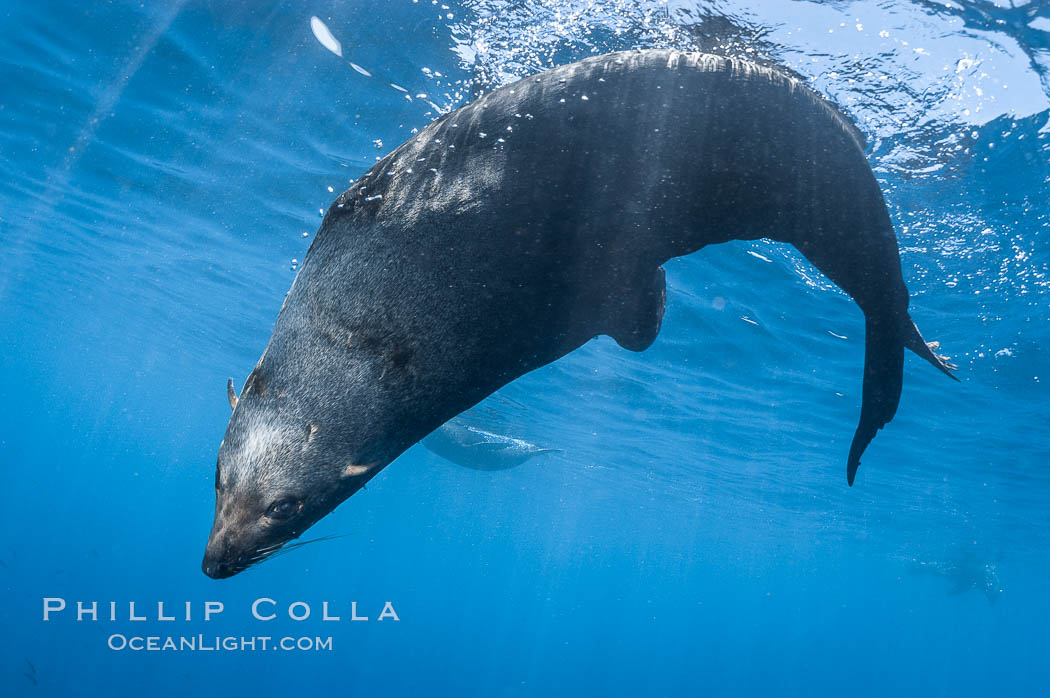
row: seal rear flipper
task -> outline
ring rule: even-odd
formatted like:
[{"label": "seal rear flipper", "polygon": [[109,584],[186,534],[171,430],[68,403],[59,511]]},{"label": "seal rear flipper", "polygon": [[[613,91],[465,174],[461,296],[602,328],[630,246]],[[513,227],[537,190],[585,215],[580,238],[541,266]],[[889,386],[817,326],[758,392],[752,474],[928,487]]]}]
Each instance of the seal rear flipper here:
[{"label": "seal rear flipper", "polygon": [[935,350],[939,348],[939,342],[925,342],[913,320],[909,317],[905,324],[906,346],[917,355],[927,360],[953,380],[960,380],[951,372],[959,368],[954,364],[950,363],[947,356],[936,354]]},{"label": "seal rear flipper", "polygon": [[666,295],[665,270],[661,267],[657,267],[654,273],[642,285],[629,287],[622,296],[610,298],[603,310],[605,328],[603,333],[610,335],[622,348],[641,353],[653,343],[660,329],[664,312]]},{"label": "seal rear flipper", "polygon": [[903,379],[903,355],[904,345],[898,323],[885,316],[874,318],[868,315],[866,323],[866,344],[861,417],[848,455],[847,472],[848,484],[852,487],[862,453],[879,430],[885,426],[894,416],[900,399]]}]

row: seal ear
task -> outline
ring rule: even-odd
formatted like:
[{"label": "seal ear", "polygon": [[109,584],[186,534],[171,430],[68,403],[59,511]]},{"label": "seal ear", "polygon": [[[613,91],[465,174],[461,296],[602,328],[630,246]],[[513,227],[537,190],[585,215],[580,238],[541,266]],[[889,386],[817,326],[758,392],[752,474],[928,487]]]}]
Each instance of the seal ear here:
[{"label": "seal ear", "polygon": [[229,377],[227,385],[227,395],[231,410],[235,409],[238,403],[238,398],[235,392],[233,379]]}]

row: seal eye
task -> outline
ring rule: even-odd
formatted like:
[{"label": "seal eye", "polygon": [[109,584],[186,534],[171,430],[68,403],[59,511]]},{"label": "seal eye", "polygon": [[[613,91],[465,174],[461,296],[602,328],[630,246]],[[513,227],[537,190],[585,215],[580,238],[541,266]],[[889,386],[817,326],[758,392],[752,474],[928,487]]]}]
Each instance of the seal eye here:
[{"label": "seal eye", "polygon": [[266,513],[267,517],[274,520],[287,520],[298,514],[302,508],[302,501],[291,498],[286,498],[275,502],[269,507]]}]

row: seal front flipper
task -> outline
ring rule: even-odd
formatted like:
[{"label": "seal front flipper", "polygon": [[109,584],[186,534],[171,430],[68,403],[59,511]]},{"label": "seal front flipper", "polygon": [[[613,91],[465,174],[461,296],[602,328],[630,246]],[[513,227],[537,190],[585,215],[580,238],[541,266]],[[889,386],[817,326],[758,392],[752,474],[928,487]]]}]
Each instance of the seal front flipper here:
[{"label": "seal front flipper", "polygon": [[631,286],[608,300],[603,309],[603,333],[609,335],[623,348],[631,351],[640,352],[646,349],[653,343],[660,329],[664,312],[666,293],[665,273],[663,267],[657,267],[651,276],[648,276],[642,284]]},{"label": "seal front flipper", "polygon": [[866,318],[866,344],[861,417],[850,448],[847,466],[848,484],[852,487],[862,453],[879,430],[893,418],[900,400],[903,378],[903,356],[905,344],[901,337],[901,325],[893,315],[868,316]]}]

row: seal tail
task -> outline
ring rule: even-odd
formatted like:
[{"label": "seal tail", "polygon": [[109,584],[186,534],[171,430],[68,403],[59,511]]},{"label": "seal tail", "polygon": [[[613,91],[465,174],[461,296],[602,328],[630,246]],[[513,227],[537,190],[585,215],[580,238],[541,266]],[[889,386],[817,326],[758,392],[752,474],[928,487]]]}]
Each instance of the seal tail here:
[{"label": "seal tail", "polygon": [[852,487],[863,452],[879,430],[892,420],[899,404],[903,380],[903,362],[904,348],[908,348],[953,379],[958,380],[951,372],[958,367],[948,362],[948,357],[937,355],[932,351],[939,347],[939,343],[925,343],[913,320],[905,313],[903,322],[897,322],[892,316],[878,315],[866,315],[866,343],[862,406],[860,420],[850,448],[847,465],[847,482]]}]

